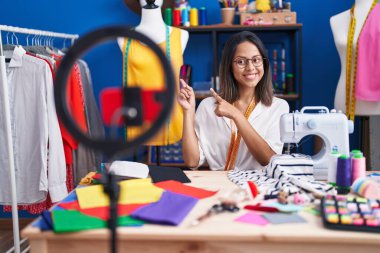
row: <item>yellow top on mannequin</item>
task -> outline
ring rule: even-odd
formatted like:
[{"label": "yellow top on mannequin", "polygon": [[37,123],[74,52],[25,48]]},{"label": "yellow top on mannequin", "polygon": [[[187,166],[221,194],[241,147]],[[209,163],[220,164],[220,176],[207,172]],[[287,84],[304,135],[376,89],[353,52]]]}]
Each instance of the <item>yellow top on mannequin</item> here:
[{"label": "yellow top on mannequin", "polygon": [[[137,41],[132,41],[128,53],[128,78],[127,83],[129,86],[134,85],[142,85],[142,89],[162,89],[164,86],[163,70],[158,59],[151,50]],[[161,8],[163,4],[163,0],[156,0],[154,4],[159,7],[154,9],[141,8],[141,19],[139,24],[134,30],[145,35],[162,48],[163,51],[166,52],[166,25],[163,19]],[[175,99],[173,110],[167,124],[164,125],[162,129],[153,139],[146,143],[146,145],[163,145],[172,144],[181,140],[182,136],[183,120],[183,112]],[[189,37],[189,33],[185,30],[169,26],[170,42],[170,62],[172,65],[176,87],[175,95],[179,90],[179,78],[180,68],[183,64],[183,53],[186,47]],[[142,127],[129,127],[127,130],[127,138],[130,140],[142,134],[149,126],[146,125]],[[127,39],[122,38],[117,39],[119,45],[122,50],[124,60]],[[140,0],[140,7],[146,5],[146,0]]]},{"label": "yellow top on mannequin", "polygon": [[[128,78],[127,83],[129,87],[137,86],[147,89],[159,90],[164,88],[164,78],[161,63],[152,50],[138,41],[132,40],[129,47],[128,54],[128,60],[127,64]],[[169,119],[158,134],[145,145],[166,145],[176,143],[182,138],[183,118],[183,112],[177,101],[175,100],[173,109]],[[170,35],[170,59],[176,83],[176,89],[175,94],[178,94],[179,88],[179,77],[180,69],[183,64],[183,59],[180,40],[180,29],[176,28],[172,28],[172,32]],[[127,127],[127,137],[129,141],[139,136],[151,126],[146,124],[141,127]],[[166,41],[158,44],[165,53],[166,51]],[[125,50],[128,39],[125,37],[123,48],[123,56],[126,54]]]}]

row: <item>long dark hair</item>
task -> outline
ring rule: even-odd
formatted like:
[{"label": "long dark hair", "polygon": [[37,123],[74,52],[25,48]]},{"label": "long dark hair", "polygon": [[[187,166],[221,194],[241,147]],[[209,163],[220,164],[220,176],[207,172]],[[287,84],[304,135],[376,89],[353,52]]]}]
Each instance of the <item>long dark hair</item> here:
[{"label": "long dark hair", "polygon": [[255,89],[255,95],[256,103],[262,102],[264,105],[269,106],[272,104],[273,96],[272,80],[270,66],[267,53],[265,48],[262,42],[254,33],[247,31],[242,31],[231,36],[226,43],[223,50],[219,71],[221,88],[220,96],[224,99],[230,103],[235,102],[239,97],[238,89],[238,85],[234,77],[232,70],[233,59],[238,45],[246,41],[253,43],[258,49],[260,53],[263,58],[264,74],[262,78],[257,85]]}]

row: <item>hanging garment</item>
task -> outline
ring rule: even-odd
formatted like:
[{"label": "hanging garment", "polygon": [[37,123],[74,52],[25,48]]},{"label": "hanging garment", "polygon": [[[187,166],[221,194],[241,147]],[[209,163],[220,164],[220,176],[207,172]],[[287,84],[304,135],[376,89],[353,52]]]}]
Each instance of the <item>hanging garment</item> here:
[{"label": "hanging garment", "polygon": [[[164,73],[160,62],[158,58],[151,49],[142,44],[141,42],[132,40],[128,50],[128,58],[127,65],[128,77],[127,83],[129,87],[139,86],[145,89],[164,89]],[[146,143],[146,145],[166,145],[176,143],[182,138],[183,120],[183,113],[182,109],[176,100],[169,120],[156,135],[156,136]],[[176,83],[176,89],[175,94],[178,94],[179,90],[179,78],[180,68],[183,64],[182,48],[181,43],[181,30],[177,28],[172,27],[172,31],[169,37],[170,43],[170,62],[172,66],[174,75],[174,79]],[[149,125],[145,124],[144,126],[138,127],[127,127],[127,137],[129,141],[139,136],[149,128]],[[157,45],[165,52],[166,50],[167,42],[163,42]],[[128,39],[125,39],[124,44],[123,57],[125,57],[125,50]]]},{"label": "hanging garment", "polygon": [[[48,192],[46,200],[42,202],[32,204],[24,205],[19,205],[17,206],[18,210],[21,210],[26,211],[31,214],[40,214],[44,211],[49,209],[49,208],[53,206],[54,203],[52,201],[49,192]],[[74,189],[73,180],[73,170],[71,165],[66,165],[66,183],[67,191],[70,192]],[[4,205],[3,207],[3,211],[6,212],[11,212],[12,210],[12,206],[10,205]]]},{"label": "hanging garment", "polygon": [[[90,71],[86,62],[82,60],[78,60],[77,62],[79,66],[82,79],[82,84],[85,102],[85,110],[86,118],[87,122],[88,134],[91,137],[99,138],[103,139],[105,136],[104,126],[102,120],[99,110],[97,106],[96,99],[94,94],[93,89],[91,78]],[[74,151],[75,182],[79,183],[81,179],[91,171],[96,171],[99,167],[102,160],[102,155],[94,150],[87,147],[83,144],[79,143],[77,150]]]},{"label": "hanging garment", "polygon": [[[67,104],[70,109],[71,116],[76,124],[80,128],[82,132],[87,133],[88,131],[87,127],[87,123],[84,106],[85,107],[81,76],[78,64],[74,64],[68,78],[67,91]],[[66,164],[71,166],[73,163],[73,150],[76,150],[78,146],[78,142],[74,139],[59,120],[63,141],[65,154]],[[56,60],[57,68],[59,68],[61,61],[62,57],[57,55],[53,55]]]},{"label": "hanging garment", "polygon": [[[56,114],[54,101],[52,76],[48,64],[41,60],[26,54],[25,50],[17,46],[13,52],[5,51],[4,53],[12,58],[7,67],[7,77],[9,89],[10,108],[14,155],[17,191],[17,202],[21,204],[35,203],[45,200],[49,191],[52,201],[56,202],[64,198],[67,194],[65,160],[61,135]],[[11,196],[9,180],[9,156],[5,145],[0,145],[0,168],[1,172],[0,183],[0,203],[11,204]],[[0,111],[0,142],[5,144],[4,113],[4,107]]]},{"label": "hanging garment", "polygon": [[356,76],[356,98],[360,100],[376,102],[380,102],[380,28],[380,4],[377,4],[370,13],[361,32],[358,44],[358,52]]},{"label": "hanging garment", "polygon": [[[23,210],[28,212],[32,214],[39,214],[46,210],[47,210],[54,204],[51,199],[49,194],[48,192],[46,200],[42,202],[32,204],[24,205],[18,205],[18,210]],[[66,164],[66,183],[67,191],[70,192],[74,189],[74,185],[73,166],[72,164]],[[46,56],[40,55],[37,56],[30,53],[26,53],[29,55],[42,59],[46,62],[48,63],[53,79],[55,78],[55,74],[54,70],[55,64],[55,60]],[[12,211],[12,207],[10,206],[3,206],[3,211],[6,212],[10,212]],[[89,158],[82,154],[83,158],[80,159],[84,159]],[[78,167],[75,169],[78,170]]]}]

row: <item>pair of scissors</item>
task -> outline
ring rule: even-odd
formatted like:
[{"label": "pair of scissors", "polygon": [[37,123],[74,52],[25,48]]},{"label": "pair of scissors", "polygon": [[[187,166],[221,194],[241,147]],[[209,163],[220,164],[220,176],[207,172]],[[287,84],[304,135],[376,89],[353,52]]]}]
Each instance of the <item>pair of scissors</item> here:
[{"label": "pair of scissors", "polygon": [[196,226],[206,219],[218,214],[225,212],[229,212],[234,213],[240,210],[240,209],[236,204],[236,203],[229,201],[224,201],[218,204],[214,204],[207,212],[191,222],[190,226]]}]

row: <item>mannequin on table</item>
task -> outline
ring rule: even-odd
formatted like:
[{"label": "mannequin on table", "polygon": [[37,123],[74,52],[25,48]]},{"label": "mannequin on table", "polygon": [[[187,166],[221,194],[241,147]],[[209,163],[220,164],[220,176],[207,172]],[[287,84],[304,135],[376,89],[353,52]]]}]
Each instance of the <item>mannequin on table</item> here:
[{"label": "mannequin on table", "polygon": [[[330,22],[331,27],[335,43],[340,57],[341,65],[341,72],[336,91],[335,98],[335,108],[347,113],[346,106],[346,88],[347,76],[346,78],[347,71],[351,71],[350,84],[350,102],[353,96],[351,92],[353,87],[354,81],[358,76],[354,77],[354,69],[356,65],[355,58],[359,37],[359,35],[362,36],[361,32],[364,25],[368,23],[366,21],[369,13],[372,13],[373,8],[377,1],[371,0],[355,0],[355,4],[353,14],[356,20],[356,25],[351,31],[353,35],[352,43],[351,70],[348,70],[346,66],[348,46],[348,37],[350,29],[351,15],[351,9],[348,10],[331,17]],[[370,115],[380,115],[380,101],[368,101],[356,99],[355,104],[355,115],[365,116]],[[360,43],[359,49],[362,45]],[[374,8],[378,8],[378,5]]]},{"label": "mannequin on table", "polygon": [[[141,5],[141,19],[140,24],[134,29],[147,36],[161,48],[169,60],[171,64],[174,75],[174,79],[176,82],[176,95],[179,90],[180,69],[183,64],[183,55],[189,36],[187,31],[174,27],[167,26],[164,22],[162,15],[163,0],[159,0],[155,1],[151,0],[124,0],[128,7],[132,7],[138,3]],[[160,71],[161,64],[156,55],[148,48],[143,44],[138,41],[134,41],[127,38],[118,38],[118,43],[123,53],[123,84],[131,87],[138,86],[144,89],[159,90],[164,88],[164,82],[165,78],[162,71]],[[183,122],[183,111],[176,100],[170,117],[165,125],[159,133],[145,144],[157,146],[173,144],[181,140],[182,136]],[[126,137],[129,141],[139,136],[149,128],[150,124],[145,124],[140,127],[128,127],[126,130]]]}]

